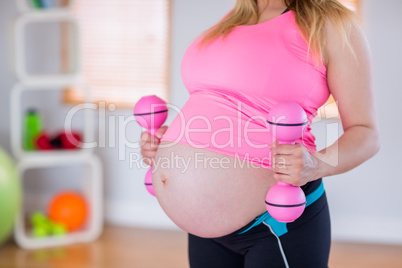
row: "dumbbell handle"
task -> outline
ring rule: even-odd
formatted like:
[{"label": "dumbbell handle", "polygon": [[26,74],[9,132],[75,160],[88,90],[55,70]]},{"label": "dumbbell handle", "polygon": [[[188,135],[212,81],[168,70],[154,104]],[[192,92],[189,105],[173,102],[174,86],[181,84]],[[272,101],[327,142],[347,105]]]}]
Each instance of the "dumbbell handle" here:
[{"label": "dumbbell handle", "polygon": [[[294,142],[288,141],[282,141],[278,140],[278,144],[289,144],[293,145],[295,144],[295,140]],[[287,185],[289,184],[278,181],[277,184],[282,185]]]}]

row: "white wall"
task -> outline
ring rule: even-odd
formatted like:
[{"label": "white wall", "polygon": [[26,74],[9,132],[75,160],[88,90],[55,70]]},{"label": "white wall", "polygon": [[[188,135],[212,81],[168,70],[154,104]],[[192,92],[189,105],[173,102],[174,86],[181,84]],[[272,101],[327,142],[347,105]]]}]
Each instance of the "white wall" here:
[{"label": "white wall", "polygon": [[402,174],[400,170],[401,160],[402,141],[400,136],[402,126],[398,123],[402,121],[398,116],[402,94],[400,78],[402,74],[402,18],[399,13],[402,8],[402,1],[388,0],[362,0],[364,28],[372,49],[373,57],[375,88],[375,97],[381,130],[381,150],[377,155],[362,165],[347,173],[331,177],[326,179],[326,187],[328,194],[332,216],[333,230],[333,236],[337,239],[348,240],[402,243]]},{"label": "white wall", "polygon": [[[348,173],[326,178],[325,183],[331,210],[333,237],[339,240],[366,241],[402,244],[402,232],[399,227],[402,226],[402,194],[402,176],[399,172],[399,152],[402,148],[400,134],[402,127],[398,124],[397,115],[398,103],[402,98],[402,93],[399,78],[402,74],[402,53],[400,49],[402,42],[402,17],[398,14],[402,7],[402,2],[393,0],[362,0],[364,23],[364,27],[373,51],[375,78],[375,95],[381,129],[381,150],[375,157]],[[96,151],[101,157],[104,164],[105,182],[106,219],[110,223],[122,225],[164,228],[176,228],[159,207],[158,201],[147,193],[143,185],[143,179],[147,169],[143,168],[130,167],[129,158],[130,153],[139,153],[139,149],[127,149],[123,155],[127,160],[119,160],[118,142],[122,140],[121,135],[128,135],[131,141],[137,141],[141,130],[134,122],[130,122],[125,129],[116,129],[116,139],[106,134],[107,148],[100,148]],[[173,8],[173,27],[171,75],[172,103],[181,107],[189,96],[182,83],[180,72],[180,64],[184,51],[197,35],[218,21],[234,4],[235,0],[216,1],[210,0],[199,1],[175,0]],[[0,145],[9,151],[9,106],[8,102],[10,89],[15,80],[6,60],[1,60],[0,65]],[[7,59],[12,50],[5,39],[9,36],[8,25],[16,13],[13,0],[2,0],[0,6],[0,58]],[[325,146],[325,138],[335,134],[326,132],[326,122],[320,122],[313,125],[319,147]],[[118,110],[107,113],[107,117],[117,118],[119,116],[130,118],[132,110]],[[47,115],[52,123],[56,120],[49,109]],[[117,143],[112,149],[109,140]],[[170,115],[166,124],[171,122],[173,115]],[[57,96],[53,96],[52,100],[57,101]]]},{"label": "white wall", "polygon": [[9,44],[9,39],[11,35],[10,27],[12,18],[16,15],[16,9],[13,5],[12,1],[0,1],[0,58],[3,60],[0,60],[0,98],[1,102],[0,107],[0,145],[8,151],[10,151],[9,114],[10,109],[9,104],[9,98],[10,88],[13,84],[15,80],[11,71],[9,54],[11,53],[11,48]]}]

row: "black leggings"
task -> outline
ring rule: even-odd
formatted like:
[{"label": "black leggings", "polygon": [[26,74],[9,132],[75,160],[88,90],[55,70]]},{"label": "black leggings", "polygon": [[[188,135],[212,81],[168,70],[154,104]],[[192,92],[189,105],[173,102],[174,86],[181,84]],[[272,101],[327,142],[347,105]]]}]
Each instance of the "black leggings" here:
[{"label": "black leggings", "polygon": [[327,201],[325,192],[319,199],[305,209],[301,217],[295,221],[287,224],[288,232],[278,237],[271,231],[271,227],[263,223],[256,226],[243,234],[238,234],[252,225],[254,221],[240,229],[228,235],[217,238],[202,238],[189,234],[188,239],[189,245],[188,249],[190,265],[191,268],[272,268],[280,267],[301,268],[321,268],[328,267],[328,261],[330,249],[331,237],[330,219]]}]

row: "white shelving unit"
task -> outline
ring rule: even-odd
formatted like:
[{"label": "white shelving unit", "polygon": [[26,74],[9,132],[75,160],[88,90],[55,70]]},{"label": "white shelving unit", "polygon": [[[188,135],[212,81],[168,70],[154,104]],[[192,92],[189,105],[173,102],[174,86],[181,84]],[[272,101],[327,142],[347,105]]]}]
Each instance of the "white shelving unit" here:
[{"label": "white shelving unit", "polygon": [[[19,246],[29,249],[64,245],[79,242],[88,242],[97,238],[101,234],[103,221],[102,208],[102,168],[99,158],[93,154],[93,150],[88,148],[62,151],[24,151],[22,144],[23,139],[21,105],[22,95],[27,92],[50,90],[62,90],[69,86],[80,85],[82,89],[87,89],[81,75],[79,56],[79,30],[78,23],[70,13],[70,8],[73,0],[69,0],[69,5],[65,7],[44,9],[35,9],[30,7],[27,0],[17,0],[17,5],[20,15],[16,20],[14,29],[15,67],[17,82],[11,90],[11,129],[12,152],[17,160],[17,165],[22,183],[30,179],[27,171],[33,169],[44,169],[53,167],[75,165],[83,165],[92,170],[87,178],[82,190],[89,206],[89,214],[85,226],[79,231],[61,236],[37,238],[31,236],[26,226],[27,212],[23,206],[16,220],[14,231],[14,236]],[[68,23],[69,27],[69,71],[65,73],[46,75],[39,75],[29,74],[26,67],[25,36],[27,25],[34,23],[49,23]],[[84,109],[84,116],[83,143],[94,141],[93,115],[89,109]],[[86,90],[86,102],[90,100],[88,90]]]},{"label": "white shelving unit", "polygon": [[38,9],[31,7],[30,3],[29,5],[29,0],[17,0],[16,2],[19,12],[23,13],[27,12],[32,13],[34,12],[45,13],[49,11],[50,12],[55,12],[62,11],[69,12],[72,5],[71,4],[71,3],[76,0],[69,0],[69,4],[67,6],[59,7],[52,7],[49,9]]},{"label": "white shelving unit", "polygon": [[[78,22],[72,17],[68,11],[69,9],[62,10],[52,11],[51,10],[26,12],[19,16],[15,23],[15,70],[18,78],[26,83],[30,85],[41,85],[66,83],[70,83],[78,78],[81,71],[79,67],[80,65],[78,53],[79,46]],[[27,71],[25,59],[26,59],[25,50],[26,41],[24,32],[25,33],[27,25],[37,23],[54,23],[56,22],[64,23],[69,26],[69,38],[72,42],[69,43],[69,72],[65,74],[51,75],[30,75]]]},{"label": "white shelving unit", "polygon": [[90,168],[91,172],[91,176],[86,178],[85,187],[82,191],[86,197],[86,200],[90,207],[90,213],[83,230],[61,236],[52,236],[41,238],[32,237],[25,226],[25,217],[24,208],[19,214],[16,221],[14,233],[15,238],[19,246],[29,249],[65,245],[75,243],[92,241],[98,237],[102,230],[102,207],[101,203],[102,199],[102,184],[100,183],[101,173],[101,165],[98,158],[92,156],[88,157],[83,154],[76,156],[63,155],[61,154],[57,157],[53,157],[51,161],[44,160],[46,159],[31,157],[18,162],[17,169],[22,179],[30,179],[24,175],[31,169],[43,169],[51,167],[59,167],[75,165],[84,165]]}]

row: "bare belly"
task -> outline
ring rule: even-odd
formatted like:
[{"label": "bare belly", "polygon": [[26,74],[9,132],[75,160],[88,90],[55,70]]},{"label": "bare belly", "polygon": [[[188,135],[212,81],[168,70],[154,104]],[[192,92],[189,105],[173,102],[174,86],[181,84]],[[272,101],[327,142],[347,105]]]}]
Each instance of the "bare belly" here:
[{"label": "bare belly", "polygon": [[265,202],[266,193],[275,182],[270,169],[261,167],[224,154],[196,148],[182,144],[172,143],[168,141],[162,141],[156,155],[153,170],[153,184],[156,196],[161,206],[170,219],[179,227],[185,231],[201,237],[220,237],[233,232],[242,227],[266,211]]}]

